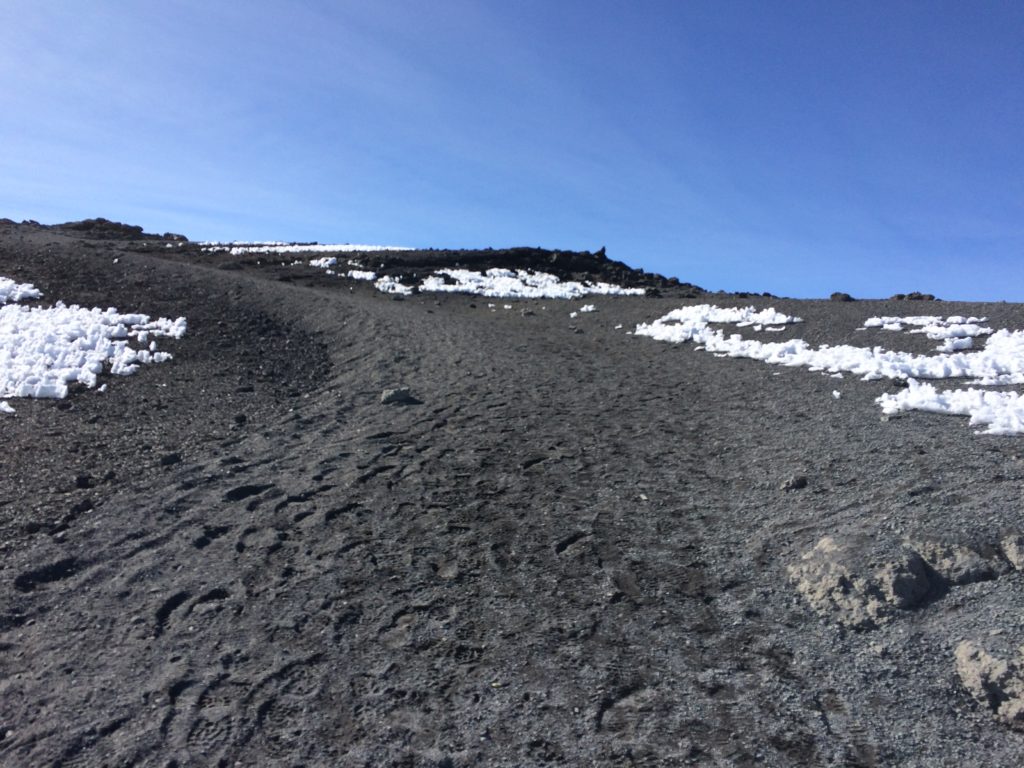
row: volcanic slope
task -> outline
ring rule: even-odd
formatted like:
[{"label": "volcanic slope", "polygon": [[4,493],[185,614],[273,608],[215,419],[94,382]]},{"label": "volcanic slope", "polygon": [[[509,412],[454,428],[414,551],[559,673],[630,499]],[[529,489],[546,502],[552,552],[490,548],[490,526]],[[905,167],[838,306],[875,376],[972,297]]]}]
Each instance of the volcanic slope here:
[{"label": "volcanic slope", "polygon": [[[1002,726],[959,684],[952,651],[965,636],[1024,638],[1024,577],[1017,571],[933,593],[919,606],[872,630],[851,630],[820,617],[799,596],[786,569],[825,535],[862,535],[884,544],[938,530],[992,540],[1020,522],[1021,449],[1018,439],[975,435],[961,419],[917,413],[882,422],[873,399],[894,386],[728,359],[626,333],[693,300],[694,289],[633,275],[663,296],[592,298],[598,310],[569,317],[584,301],[490,299],[421,293],[397,301],[366,284],[262,257],[212,254],[187,244],[31,226],[0,226],[0,274],[42,288],[44,298],[189,319],[185,338],[161,344],[175,359],[59,401],[12,400],[16,415],[0,415],[6,449],[0,462],[0,763],[13,766],[204,765],[470,766],[477,765],[1013,765],[1024,748],[1021,735]],[[907,314],[907,304],[769,301],[717,295],[699,299],[729,306],[771,306],[806,319],[779,335],[821,343],[853,342],[866,316]],[[1022,307],[944,305],[943,312],[986,315],[1001,327],[1024,328]],[[415,403],[382,404],[382,389],[408,386]]]}]

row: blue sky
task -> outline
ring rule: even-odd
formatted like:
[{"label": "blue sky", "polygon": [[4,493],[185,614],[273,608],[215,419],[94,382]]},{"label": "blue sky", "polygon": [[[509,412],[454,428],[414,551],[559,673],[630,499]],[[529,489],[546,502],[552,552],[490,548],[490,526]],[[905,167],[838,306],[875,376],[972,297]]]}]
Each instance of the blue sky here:
[{"label": "blue sky", "polygon": [[290,239],[451,247],[530,245],[576,249],[607,248],[611,257],[708,287],[814,298],[839,290],[866,297],[918,290],[953,299],[1024,301],[1024,9],[1020,2],[606,2],[602,0],[286,2],[7,0],[0,40],[0,216],[54,222],[100,215],[200,239]]}]

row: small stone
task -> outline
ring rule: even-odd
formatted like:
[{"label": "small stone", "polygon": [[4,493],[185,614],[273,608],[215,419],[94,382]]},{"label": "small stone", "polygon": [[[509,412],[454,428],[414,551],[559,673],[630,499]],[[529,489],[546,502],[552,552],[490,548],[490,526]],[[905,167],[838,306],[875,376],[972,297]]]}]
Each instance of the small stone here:
[{"label": "small stone", "polygon": [[182,460],[180,454],[176,452],[174,452],[163,455],[160,459],[161,466],[170,466],[178,463]]},{"label": "small stone", "polygon": [[394,405],[409,405],[421,402],[415,398],[408,387],[399,387],[395,388],[384,389],[381,394],[380,402],[383,404]]},{"label": "small stone", "polygon": [[781,484],[780,489],[787,491],[802,489],[808,486],[808,481],[806,477],[802,475],[793,475]]}]

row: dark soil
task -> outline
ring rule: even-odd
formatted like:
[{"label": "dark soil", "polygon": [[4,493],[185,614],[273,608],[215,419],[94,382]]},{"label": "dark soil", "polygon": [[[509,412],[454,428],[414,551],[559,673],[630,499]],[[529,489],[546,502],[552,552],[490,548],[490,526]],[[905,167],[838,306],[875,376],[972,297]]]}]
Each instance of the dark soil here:
[{"label": "dark soil", "polygon": [[[189,319],[188,335],[162,344],[176,359],[60,401],[13,400],[17,415],[0,419],[0,646],[0,763],[12,766],[926,765],[1017,765],[1024,737],[999,725],[958,685],[951,652],[959,639],[996,632],[1024,639],[1024,575],[1016,572],[951,590],[879,630],[857,633],[828,624],[800,601],[785,569],[824,535],[859,531],[893,542],[927,528],[991,539],[1021,523],[1022,447],[1019,439],[976,436],[963,419],[917,414],[882,422],[873,399],[894,386],[712,356],[625,333],[689,301],[773,306],[807,319],[779,336],[929,350],[927,339],[853,330],[872,314],[908,314],[907,303],[789,301],[713,296],[598,256],[535,250],[371,254],[367,266],[406,276],[440,266],[519,266],[652,288],[661,296],[588,299],[599,311],[569,319],[581,302],[490,300],[474,296],[419,294],[397,301],[358,283],[263,257],[214,254],[152,238],[0,223],[0,274],[36,284],[49,300]],[[996,327],[1024,327],[1021,306],[941,303],[942,313],[985,314]],[[383,404],[381,392],[408,386],[412,402]]]}]

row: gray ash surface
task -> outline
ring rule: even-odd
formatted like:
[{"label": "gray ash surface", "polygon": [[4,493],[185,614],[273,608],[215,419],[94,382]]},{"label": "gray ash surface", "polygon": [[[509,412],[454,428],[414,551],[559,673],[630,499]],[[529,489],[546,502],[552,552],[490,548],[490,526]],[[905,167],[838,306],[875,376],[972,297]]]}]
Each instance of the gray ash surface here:
[{"label": "gray ash surface", "polygon": [[[888,344],[926,352],[928,340],[854,331],[869,315],[915,313],[905,303],[801,301],[709,295],[592,255],[518,252],[421,252],[366,255],[397,275],[442,266],[522,266],[657,289],[661,296],[592,298],[599,311],[569,319],[578,302],[419,294],[397,302],[365,285],[255,255],[210,254],[193,245],[11,223],[0,226],[0,274],[38,285],[46,299],[189,319],[187,336],[162,344],[176,359],[60,401],[14,401],[16,416],[0,420],[6,450],[0,460],[0,761],[5,765],[539,766],[544,765],[1014,765],[1024,750],[1022,735],[1001,722],[960,683],[953,654],[961,639],[1024,643],[1024,575],[1003,561],[976,579],[953,583],[927,565],[920,599],[868,628],[853,628],[812,609],[788,569],[827,535],[880,553],[934,536],[994,545],[1021,525],[1022,444],[1017,438],[976,436],[963,419],[917,413],[882,422],[874,398],[895,386],[730,360],[625,333],[686,303],[773,306],[807,320],[779,335],[821,343]],[[1024,308],[942,302],[942,313],[988,315],[994,327],[1024,328]],[[382,402],[382,392],[405,388],[408,396]]]}]

